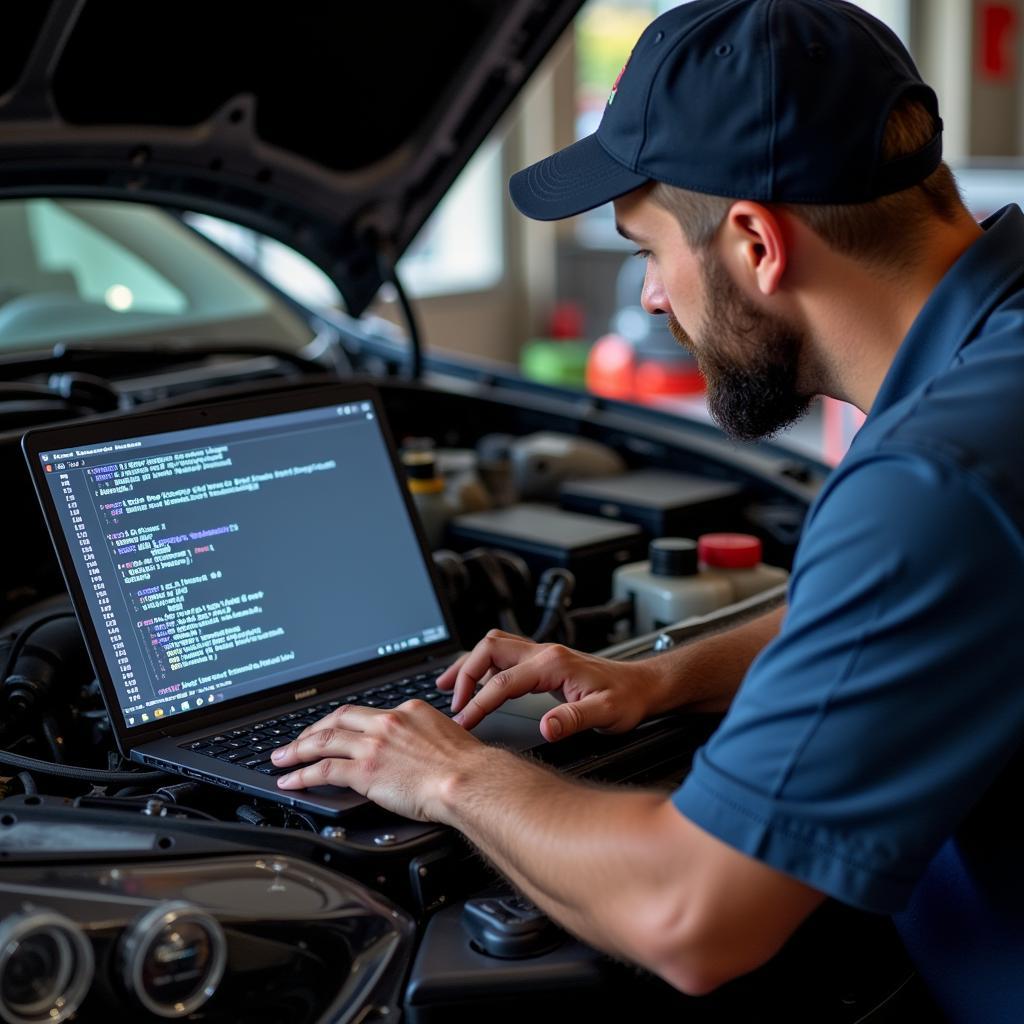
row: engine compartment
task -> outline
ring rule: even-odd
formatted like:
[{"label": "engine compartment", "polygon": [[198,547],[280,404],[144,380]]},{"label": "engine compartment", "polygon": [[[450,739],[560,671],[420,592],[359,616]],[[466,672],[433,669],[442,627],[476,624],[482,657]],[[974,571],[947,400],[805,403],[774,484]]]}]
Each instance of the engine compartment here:
[{"label": "engine compartment", "polygon": [[[163,409],[312,386],[334,378],[325,363],[276,352],[190,352],[97,354],[9,366],[0,413],[0,459],[10,537],[0,591],[0,918],[10,930],[0,955],[0,1018],[12,1021],[103,1018],[126,999],[139,1020],[191,1015],[198,1020],[460,1020],[500,1006],[552,1020],[570,1008],[648,1005],[706,1020],[857,1021],[905,981],[910,968],[887,922],[830,903],[772,964],[702,1000],[689,999],[563,935],[511,960],[482,951],[466,922],[466,901],[511,893],[458,835],[364,806],[335,821],[135,766],[120,756],[17,442],[26,427],[121,409]],[[705,426],[681,424],[664,414],[537,387],[435,359],[424,383],[386,375],[396,364],[386,346],[361,354],[361,368],[373,368],[393,434],[401,441],[428,437],[438,452],[473,451],[495,434],[515,441],[543,434],[574,438],[614,453],[624,471],[683,473],[723,487],[731,497],[707,526],[755,535],[769,565],[789,567],[804,515],[825,470],[780,450],[738,450]],[[448,523],[433,556],[465,648],[495,624],[621,658],[641,657],[768,610],[784,599],[780,586],[706,614],[639,630],[629,604],[613,598],[610,564],[559,592],[555,562],[492,546]],[[589,735],[549,747],[543,758],[562,770],[590,780],[674,788],[718,720],[713,715],[676,715],[650,722],[624,737]],[[546,515],[558,515],[558,489],[547,480],[532,500]],[[187,968],[160,973],[143,966],[146,951]],[[199,969],[216,967],[219,949],[224,963],[214,984]],[[638,556],[649,536],[642,532],[629,557]],[[83,991],[75,994],[78,975],[89,975]],[[168,927],[179,939],[159,945]]]}]

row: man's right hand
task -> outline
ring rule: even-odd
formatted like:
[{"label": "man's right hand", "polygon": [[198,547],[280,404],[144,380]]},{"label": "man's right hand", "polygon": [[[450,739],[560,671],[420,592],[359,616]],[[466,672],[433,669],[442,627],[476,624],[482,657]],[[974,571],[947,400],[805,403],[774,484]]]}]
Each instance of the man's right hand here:
[{"label": "man's right hand", "polygon": [[[649,661],[619,662],[577,652],[557,644],[537,644],[527,639],[494,628],[469,652],[447,669],[437,680],[439,690],[453,690],[452,707],[459,713],[455,718],[468,730],[507,701],[531,693],[552,692],[566,702],[545,714],[541,721],[541,733],[551,742],[586,729],[598,728],[612,732],[625,732],[637,726],[650,712],[658,682],[658,667]],[[482,683],[482,688],[474,694],[475,688]]]}]

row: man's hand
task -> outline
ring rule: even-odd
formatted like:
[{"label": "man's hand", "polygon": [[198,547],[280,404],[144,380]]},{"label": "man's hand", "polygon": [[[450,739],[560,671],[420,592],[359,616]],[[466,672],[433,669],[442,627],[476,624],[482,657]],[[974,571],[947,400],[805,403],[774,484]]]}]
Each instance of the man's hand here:
[{"label": "man's hand", "polygon": [[[566,702],[546,714],[541,721],[541,732],[547,740],[554,741],[585,729],[598,728],[620,733],[633,728],[652,711],[654,691],[659,688],[659,674],[651,662],[619,662],[577,652],[556,644],[539,644],[494,628],[469,652],[447,669],[436,681],[440,690],[453,690],[452,708],[460,712],[455,720],[469,730],[508,700],[531,693],[554,692]],[[474,697],[474,690],[480,682],[484,684]]]},{"label": "man's hand", "polygon": [[481,742],[427,703],[413,699],[389,711],[345,704],[301,733],[297,739],[271,753],[277,766],[306,765],[278,779],[280,789],[297,789],[322,785],[348,786],[394,813],[419,820],[443,821],[445,788],[458,773],[465,771],[472,754],[486,749]]}]

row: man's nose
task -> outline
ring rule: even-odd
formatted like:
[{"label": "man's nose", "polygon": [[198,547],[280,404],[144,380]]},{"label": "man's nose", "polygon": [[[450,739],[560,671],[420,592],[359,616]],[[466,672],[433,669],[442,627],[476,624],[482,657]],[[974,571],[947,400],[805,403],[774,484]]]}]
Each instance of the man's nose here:
[{"label": "man's nose", "polygon": [[653,266],[651,261],[648,261],[641,296],[641,304],[644,310],[651,314],[663,314],[671,312],[669,301],[659,274]]}]

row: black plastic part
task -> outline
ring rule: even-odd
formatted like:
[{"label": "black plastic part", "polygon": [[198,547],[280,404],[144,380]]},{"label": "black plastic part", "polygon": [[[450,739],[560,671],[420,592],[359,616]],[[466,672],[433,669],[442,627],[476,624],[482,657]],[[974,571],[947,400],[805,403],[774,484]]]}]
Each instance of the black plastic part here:
[{"label": "black plastic part", "polygon": [[521,959],[539,956],[549,952],[561,943],[563,936],[543,911],[524,897],[509,895],[472,898],[464,904],[462,917],[463,925],[475,949],[489,956],[504,959]]},{"label": "black plastic part", "polygon": [[696,542],[687,538],[673,537],[665,537],[652,541],[649,547],[650,568],[653,575],[668,577],[681,577],[698,575],[698,551]]},{"label": "black plastic part", "polygon": [[560,504],[565,509],[639,525],[650,537],[679,536],[695,536],[700,533],[725,530],[738,523],[738,515],[744,495],[743,487],[729,481],[661,470],[638,470],[618,476],[587,480],[571,481],[563,485],[560,492]]},{"label": "black plastic part", "polygon": [[536,575],[549,568],[558,567],[569,569],[576,578],[576,593],[596,602],[610,598],[612,572],[620,565],[642,557],[644,535],[638,527],[625,523],[615,523],[592,516],[579,515],[542,505],[525,503],[509,508],[457,516],[448,525],[448,538],[454,548],[464,550],[478,545],[510,552],[520,557]]},{"label": "black plastic part", "polygon": [[526,1020],[605,1020],[597,1014],[608,991],[609,961],[596,951],[569,938],[551,952],[533,958],[501,959],[478,950],[463,926],[463,906],[452,906],[434,915],[427,926],[406,987],[403,1021],[407,1024],[445,1024],[492,1019],[515,1019],[514,1014],[522,1011]]},{"label": "black plastic part", "polygon": [[940,1024],[930,999],[913,980],[913,972],[890,921],[829,901],[809,918],[771,962],[703,997],[686,996],[645,971],[615,963],[569,936],[549,953],[518,959],[503,959],[485,954],[465,930],[465,909],[453,905],[430,918],[407,983],[403,1024],[477,1024],[481,1021],[512,1020],[541,1024],[571,1020],[602,1022],[628,1020],[693,1022],[697,1024],[901,1024]]}]

